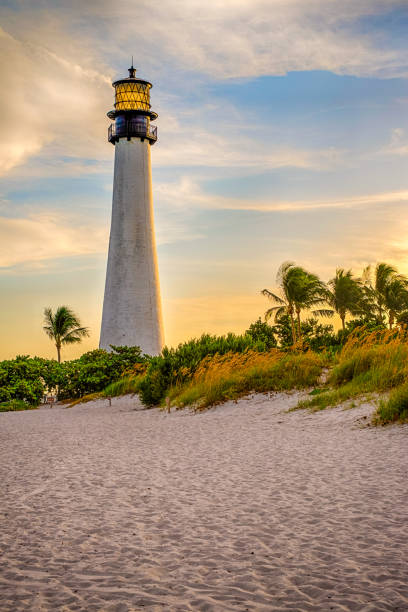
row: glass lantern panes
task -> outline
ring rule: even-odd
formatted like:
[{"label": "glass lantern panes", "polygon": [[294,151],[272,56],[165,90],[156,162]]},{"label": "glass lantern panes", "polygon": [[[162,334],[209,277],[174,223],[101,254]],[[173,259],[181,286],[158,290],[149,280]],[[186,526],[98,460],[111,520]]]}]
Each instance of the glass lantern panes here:
[{"label": "glass lantern panes", "polygon": [[120,83],[115,88],[115,110],[139,110],[148,111],[150,107],[150,84],[147,84],[135,82],[131,82],[127,83]]}]

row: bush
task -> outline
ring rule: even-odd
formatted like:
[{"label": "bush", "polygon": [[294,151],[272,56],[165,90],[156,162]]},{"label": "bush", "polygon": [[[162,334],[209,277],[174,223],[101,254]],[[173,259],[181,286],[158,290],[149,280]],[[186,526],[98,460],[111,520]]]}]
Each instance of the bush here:
[{"label": "bush", "polygon": [[23,400],[13,399],[5,402],[0,402],[0,412],[19,411],[31,409],[35,408],[36,406],[29,405],[28,403]]},{"label": "bush", "polygon": [[102,391],[110,384],[119,380],[124,373],[131,369],[137,364],[145,364],[149,358],[143,356],[139,347],[120,347],[112,346],[113,352],[108,352],[101,349],[90,351],[82,355],[79,359],[62,363],[62,377],[58,394],[60,399],[77,398],[90,394]]},{"label": "bush", "polygon": [[45,370],[49,374],[53,367],[48,364],[48,360],[44,360],[39,358],[31,358],[28,356],[18,356],[13,360],[7,360],[0,362],[0,401],[5,402],[12,400],[20,400],[26,402],[26,404],[35,406],[39,404],[47,386],[44,378]]},{"label": "bush", "polygon": [[18,356],[13,360],[0,361],[0,402],[7,402],[11,400],[22,400],[31,405],[37,406],[46,392],[58,390],[59,399],[68,399],[81,397],[88,394],[102,391],[110,384],[120,379],[123,374],[129,371],[134,372],[144,370],[147,365],[149,358],[141,354],[140,347],[112,347],[113,351],[109,353],[103,350],[95,350],[86,353],[76,360],[64,362],[60,364],[54,360],[49,360],[36,357]]},{"label": "bush", "polygon": [[[344,334],[342,331],[335,333],[332,325],[319,323],[316,318],[309,318],[301,323],[301,330],[303,343],[305,347],[316,351],[320,351],[332,347],[336,350],[341,347],[344,342]],[[283,314],[276,319],[275,325],[271,328],[274,334],[278,339],[280,348],[291,347],[293,343],[290,319],[289,314]]]},{"label": "bush", "polygon": [[275,337],[274,331],[272,327],[260,318],[258,320],[250,325],[250,327],[246,330],[245,334],[251,337],[254,342],[260,342],[264,344],[266,351],[277,346],[277,341]]}]

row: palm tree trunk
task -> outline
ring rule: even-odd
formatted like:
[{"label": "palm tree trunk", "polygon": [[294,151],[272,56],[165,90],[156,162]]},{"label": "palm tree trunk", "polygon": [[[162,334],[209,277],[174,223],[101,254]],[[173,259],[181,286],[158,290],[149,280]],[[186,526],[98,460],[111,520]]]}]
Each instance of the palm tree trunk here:
[{"label": "palm tree trunk", "polygon": [[56,346],[57,349],[58,363],[62,362],[61,361],[61,347],[58,343]]},{"label": "palm tree trunk", "polygon": [[292,337],[293,345],[297,344],[296,343],[297,338],[296,337],[296,332],[294,320],[292,311],[289,312],[289,313],[291,324]]},{"label": "palm tree trunk", "polygon": [[302,338],[301,329],[300,314],[300,310],[298,307],[296,310],[297,318],[297,322],[298,338],[301,342]]},{"label": "palm tree trunk", "polygon": [[392,329],[394,322],[394,314],[391,310],[389,313],[389,328]]},{"label": "palm tree trunk", "polygon": [[341,320],[342,324],[342,328],[344,332],[345,330],[345,315],[343,314],[344,315],[340,315]]}]

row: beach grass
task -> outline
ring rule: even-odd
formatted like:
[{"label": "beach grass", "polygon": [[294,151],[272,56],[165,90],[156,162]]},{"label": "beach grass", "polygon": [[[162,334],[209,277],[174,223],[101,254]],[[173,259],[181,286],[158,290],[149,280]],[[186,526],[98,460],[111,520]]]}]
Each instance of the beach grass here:
[{"label": "beach grass", "polygon": [[398,328],[391,330],[379,330],[369,333],[359,329],[356,334],[352,334],[340,353],[337,362],[331,370],[327,382],[331,389],[315,394],[308,399],[300,401],[297,408],[308,408],[313,411],[320,410],[338,405],[348,400],[364,397],[368,399],[372,398],[373,394],[384,394],[391,392],[389,399],[382,399],[374,419],[375,423],[385,423],[407,418],[408,404],[408,340],[406,328]]},{"label": "beach grass", "polygon": [[138,375],[134,376],[130,375],[131,376],[124,376],[117,381],[110,384],[101,392],[101,396],[106,397],[115,397],[127,394],[133,394],[138,393],[140,388],[140,384],[143,379],[143,375]]},{"label": "beach grass", "polygon": [[184,384],[176,385],[170,389],[168,394],[171,404],[180,409],[190,405],[196,410],[201,410],[231,399],[236,399],[252,392],[280,391],[307,388],[313,385],[317,384],[324,362],[323,356],[309,351],[305,353],[283,353],[276,349],[263,353],[252,351],[241,353],[227,353],[223,355],[215,355],[204,359],[190,381]]},{"label": "beach grass", "polygon": [[408,422],[408,383],[403,384],[392,391],[387,399],[385,398],[381,400],[376,414],[374,418],[374,423],[381,425],[394,422]]}]

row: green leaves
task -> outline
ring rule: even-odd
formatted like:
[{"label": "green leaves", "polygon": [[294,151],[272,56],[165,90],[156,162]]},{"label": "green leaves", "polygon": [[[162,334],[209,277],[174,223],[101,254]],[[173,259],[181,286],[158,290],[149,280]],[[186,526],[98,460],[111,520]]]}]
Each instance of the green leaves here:
[{"label": "green leaves", "polygon": [[15,400],[25,401],[27,405],[38,405],[46,392],[58,389],[59,399],[78,398],[90,393],[102,391],[106,386],[119,380],[124,372],[138,363],[144,363],[148,358],[142,355],[139,347],[112,347],[113,351],[109,353],[103,350],[98,350],[87,352],[78,359],[59,363],[55,360],[49,360],[36,357],[20,356],[13,360],[0,361],[0,402]]},{"label": "green leaves", "polygon": [[346,328],[346,315],[360,318],[359,324],[374,323],[378,325],[388,324],[391,329],[396,322],[406,322],[408,318],[408,278],[400,274],[392,265],[382,262],[377,264],[373,273],[370,266],[364,268],[361,279],[353,276],[352,271],[338,268],[334,277],[325,284],[318,276],[291,262],[284,262],[278,270],[277,279],[281,294],[265,289],[261,293],[275,304],[265,312],[265,320],[273,317],[276,323],[286,313],[290,320],[293,345],[302,338],[301,312],[305,310],[311,310],[314,316],[331,317],[336,312],[341,320],[344,332]]},{"label": "green leaves", "polygon": [[[276,294],[267,289],[262,290],[262,294],[270,299],[276,305],[267,310],[265,314],[266,321],[273,315],[275,321],[286,313],[289,317],[291,323],[292,341],[293,345],[302,338],[302,333],[300,321],[300,314],[303,309],[310,309],[322,305],[326,302],[327,288],[317,275],[310,273],[302,267],[297,265],[293,262],[287,261],[282,264],[278,271],[276,279],[281,291],[281,295]],[[322,316],[330,316],[328,309],[316,312]],[[295,313],[297,318],[297,330],[294,319]]]},{"label": "green leaves", "polygon": [[67,306],[59,306],[54,314],[51,308],[44,308],[44,324],[43,328],[46,333],[55,343],[58,355],[58,361],[60,361],[60,349],[63,344],[69,344],[81,342],[83,337],[89,336],[89,329],[81,326],[79,319],[71,309]]}]

